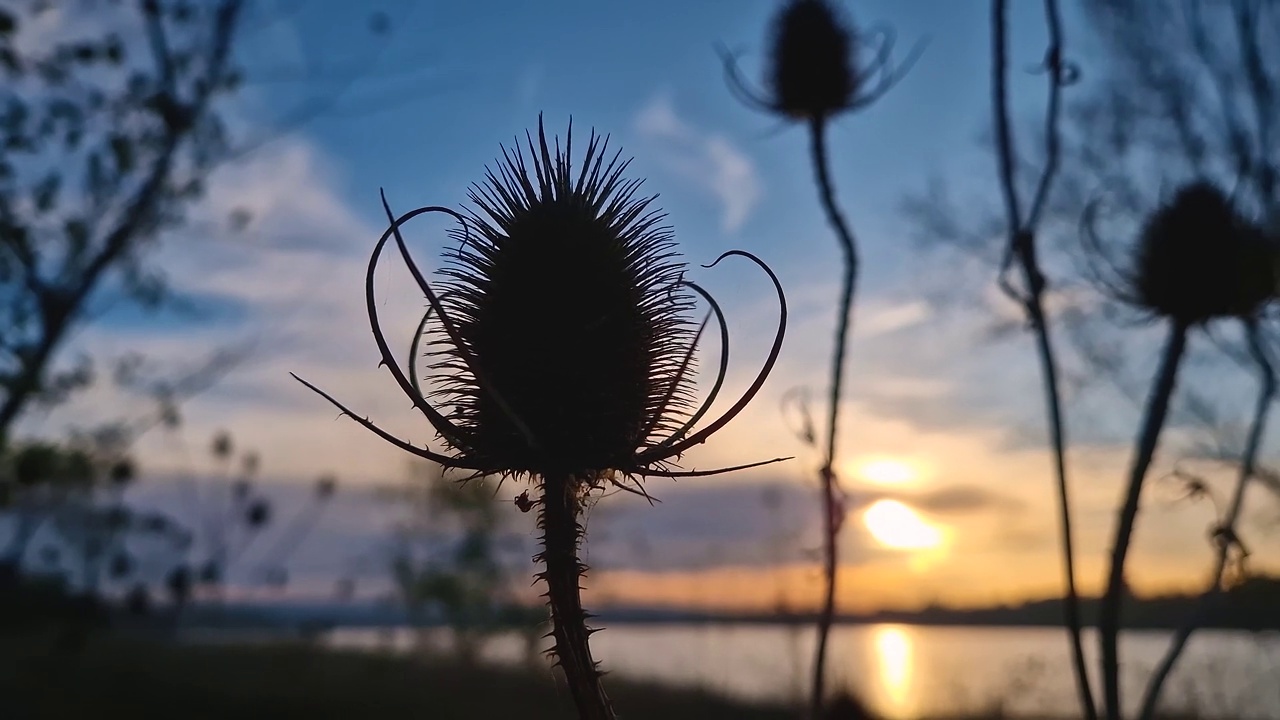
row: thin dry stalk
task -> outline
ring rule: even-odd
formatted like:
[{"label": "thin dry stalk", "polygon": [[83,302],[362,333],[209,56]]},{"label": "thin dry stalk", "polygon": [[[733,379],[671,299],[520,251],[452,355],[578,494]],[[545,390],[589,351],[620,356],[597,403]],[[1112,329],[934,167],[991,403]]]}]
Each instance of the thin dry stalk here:
[{"label": "thin dry stalk", "polygon": [[[1053,341],[1043,299],[1047,283],[1038,261],[1036,243],[1036,225],[1057,170],[1060,148],[1059,118],[1061,89],[1066,83],[1067,71],[1062,59],[1062,34],[1060,16],[1055,0],[1044,0],[1050,38],[1045,60],[1045,69],[1050,79],[1048,105],[1045,118],[1046,162],[1027,216],[1023,217],[1014,177],[1016,152],[1009,120],[1007,78],[1007,4],[1005,0],[994,0],[992,10],[993,50],[993,96],[997,143],[997,161],[1009,228],[1009,239],[1000,273],[1000,285],[1003,291],[1022,306],[1035,337],[1043,381],[1049,437],[1053,449],[1065,586],[1064,619],[1071,645],[1073,667],[1083,718],[1094,720],[1096,715],[1083,647],[1079,597],[1077,592],[1066,454],[1067,442],[1061,400],[1060,381]],[[1005,278],[1015,260],[1021,269],[1025,291],[1018,291]]]}]

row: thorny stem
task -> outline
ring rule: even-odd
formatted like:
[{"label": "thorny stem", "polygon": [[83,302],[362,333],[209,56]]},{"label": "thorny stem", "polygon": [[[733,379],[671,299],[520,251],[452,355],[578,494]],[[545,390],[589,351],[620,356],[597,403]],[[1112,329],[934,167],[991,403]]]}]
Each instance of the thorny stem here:
[{"label": "thorny stem", "polygon": [[1126,591],[1124,566],[1135,524],[1143,482],[1154,456],[1176,384],[1178,369],[1186,347],[1188,327],[1182,322],[1172,321],[1163,355],[1148,398],[1131,468],[1126,496],[1120,514],[1113,547],[1107,587],[1099,608],[1098,627],[1101,648],[1106,714],[1107,720],[1121,720],[1122,714],[1119,677],[1118,637],[1122,599]]},{"label": "thorny stem", "polygon": [[1247,330],[1249,349],[1259,368],[1261,385],[1244,450],[1241,459],[1239,473],[1228,510],[1215,532],[1217,547],[1215,566],[1209,585],[1199,598],[1195,611],[1179,628],[1147,685],[1139,717],[1144,720],[1153,718],[1162,689],[1191,635],[1212,608],[1224,589],[1223,581],[1236,535],[1235,529],[1240,515],[1247,486],[1254,474],[1269,411],[1276,394],[1276,379],[1273,367],[1263,346],[1256,323],[1249,323]]},{"label": "thorny stem", "polygon": [[854,238],[835,200],[825,143],[825,118],[815,117],[810,124],[811,154],[821,201],[843,252],[844,270],[831,376],[827,430],[827,444],[824,463],[820,471],[823,491],[824,575],[826,585],[823,606],[819,619],[818,634],[813,673],[810,717],[816,720],[821,714],[825,697],[825,668],[828,636],[834,620],[838,568],[837,537],[839,530],[838,480],[834,468],[836,460],[839,414],[847,339],[850,331],[858,264],[858,257]]},{"label": "thorny stem", "polygon": [[1058,124],[1063,77],[1061,24],[1056,0],[1044,0],[1050,36],[1045,69],[1050,78],[1049,100],[1045,118],[1046,150],[1045,167],[1024,221],[1014,181],[1015,150],[1008,116],[1006,0],[995,0],[992,5],[993,53],[993,94],[998,166],[1010,231],[1003,274],[1010,262],[1016,259],[1022,271],[1025,294],[1006,287],[1007,293],[1021,303],[1035,336],[1044,390],[1048,429],[1054,457],[1065,587],[1064,618],[1071,645],[1073,667],[1080,704],[1085,720],[1095,720],[1097,716],[1083,646],[1079,595],[1077,591],[1069,489],[1066,461],[1066,434],[1061,402],[1060,380],[1049,324],[1043,301],[1046,283],[1037,258],[1035,228],[1056,171],[1060,146]]},{"label": "thorny stem", "polygon": [[582,606],[580,594],[580,580],[586,568],[578,559],[577,551],[583,531],[577,519],[582,509],[579,494],[580,482],[568,476],[545,476],[542,481],[543,494],[539,519],[542,535],[543,550],[538,559],[547,566],[541,575],[547,584],[547,597],[552,616],[555,658],[564,673],[581,720],[613,720],[616,716],[600,681],[601,674],[591,656],[588,639],[592,631],[587,628],[585,622],[587,615]]}]

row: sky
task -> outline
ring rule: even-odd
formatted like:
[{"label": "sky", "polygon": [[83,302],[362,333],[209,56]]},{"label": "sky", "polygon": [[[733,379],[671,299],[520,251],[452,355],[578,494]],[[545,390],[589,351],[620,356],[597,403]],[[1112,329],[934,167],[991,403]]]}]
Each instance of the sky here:
[{"label": "sky", "polygon": [[[297,592],[320,591],[352,573],[378,589],[393,508],[371,496],[374,488],[406,479],[406,459],[289,378],[290,371],[310,380],[400,436],[426,443],[433,434],[381,368],[364,313],[363,278],[370,248],[383,228],[379,188],[395,209],[464,203],[469,185],[542,115],[550,132],[606,132],[668,217],[695,279],[719,298],[734,330],[729,388],[745,388],[764,357],[778,311],[767,279],[745,262],[699,268],[729,248],[750,250],[774,267],[786,289],[791,318],[780,363],[756,401],[712,441],[685,456],[689,469],[793,455],[786,463],[714,478],[647,481],[658,505],[615,493],[590,511],[589,593],[601,602],[665,603],[747,609],[810,604],[818,597],[817,456],[794,435],[798,417],[783,398],[806,387],[820,413],[831,349],[840,256],[817,201],[803,130],[745,107],[727,90],[716,44],[741,52],[744,75],[759,79],[772,1],[693,4],[671,0],[626,4],[557,0],[533,4],[389,2],[366,5],[320,0],[255,4],[238,51],[250,82],[225,112],[248,151],[216,172],[188,227],[166,238],[154,258],[193,310],[152,313],[114,307],[77,336],[66,357],[85,349],[106,360],[136,351],[166,366],[194,366],[220,348],[246,348],[248,355],[220,384],[185,404],[181,429],[149,433],[136,447],[146,476],[136,491],[142,503],[179,509],[185,481],[214,472],[206,448],[220,428],[262,457],[262,477],[285,506],[301,504],[316,476],[334,473],[341,489],[294,560]],[[901,199],[939,177],[979,203],[997,202],[994,163],[980,141],[989,122],[988,16],[985,2],[884,1],[853,5],[857,22],[894,28],[899,59],[921,40],[925,51],[898,86],[867,110],[838,119],[829,135],[838,197],[859,238],[862,266],[840,437],[840,472],[849,493],[842,540],[841,608],[857,610],[938,603],[971,604],[1055,595],[1061,588],[1052,475],[1044,438],[1038,374],[1028,334],[993,332],[1018,316],[994,288],[992,271],[921,247]],[[1095,387],[1069,397],[1080,582],[1086,593],[1100,588],[1137,406],[1111,389]],[[1211,506],[1178,501],[1177,487],[1152,481],[1130,564],[1133,585],[1148,590],[1192,587],[1209,571]],[[103,384],[62,407],[28,417],[24,432],[53,434],[136,407],[138,402]],[[405,350],[424,303],[404,268],[389,263],[377,276],[384,322]],[[1045,36],[1038,3],[1013,3],[1012,65],[1031,69],[1042,56]],[[1252,494],[1255,563],[1272,568],[1280,558],[1261,521],[1276,513],[1273,499]],[[1043,77],[1019,72],[1011,85],[1020,116],[1034,120],[1044,98]],[[446,226],[427,220],[407,232],[420,264],[433,268]],[[512,562],[527,562],[531,518],[511,509]],[[1131,349],[1140,364],[1153,361],[1157,347],[1143,339]],[[226,220],[237,210],[250,211],[249,225],[233,231]],[[1068,38],[1079,25],[1073,3],[1066,3]],[[1152,475],[1168,472],[1172,455]]]}]

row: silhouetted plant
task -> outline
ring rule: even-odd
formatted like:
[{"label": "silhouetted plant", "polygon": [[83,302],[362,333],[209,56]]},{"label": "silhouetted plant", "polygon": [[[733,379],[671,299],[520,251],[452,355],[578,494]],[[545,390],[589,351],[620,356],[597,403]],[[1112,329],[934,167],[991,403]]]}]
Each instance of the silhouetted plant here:
[{"label": "silhouetted plant", "polygon": [[[1044,0],[1044,12],[1049,35],[1043,69],[1049,79],[1049,93],[1044,122],[1045,161],[1028,204],[1024,203],[1015,175],[1020,160],[1009,117],[1008,77],[1007,0],[992,1],[993,111],[997,165],[1005,212],[1007,242],[998,273],[999,286],[1005,295],[1019,304],[1035,336],[1044,387],[1048,432],[1053,454],[1065,585],[1064,619],[1071,644],[1073,667],[1083,718],[1093,720],[1097,714],[1084,654],[1079,599],[1076,583],[1075,560],[1067,469],[1067,437],[1062,405],[1059,368],[1044,300],[1049,283],[1041,264],[1037,233],[1058,169],[1061,140],[1060,120],[1062,88],[1078,79],[1078,68],[1064,61],[1061,19],[1056,0]],[[1021,274],[1020,286],[1009,277],[1016,262]]]},{"label": "silhouetted plant", "polygon": [[316,481],[311,503],[297,511],[291,520],[281,532],[276,541],[262,555],[261,565],[265,571],[271,568],[283,568],[292,556],[303,544],[318,522],[337,490],[338,480],[332,475],[324,475]]},{"label": "silhouetted plant", "polygon": [[[844,263],[830,384],[824,460],[820,472],[823,494],[824,560],[825,591],[814,664],[810,718],[822,717],[828,633],[834,618],[838,567],[837,540],[843,516],[843,495],[835,469],[837,459],[839,414],[844,376],[844,362],[851,326],[859,259],[855,237],[835,199],[826,144],[826,125],[838,115],[866,108],[896,84],[923,47],[918,44],[908,61],[896,68],[891,61],[894,35],[887,28],[864,34],[829,0],[787,0],[772,20],[770,54],[767,78],[768,95],[751,90],[739,73],[735,56],[723,51],[722,57],[730,88],[750,107],[808,124],[811,156],[822,206],[840,244]],[[862,55],[870,47],[872,58],[868,63]]]},{"label": "silhouetted plant", "polygon": [[[474,208],[465,215],[440,206],[423,207],[396,218],[382,198],[390,226],[375,246],[365,279],[370,322],[382,360],[397,383],[456,456],[443,455],[396,438],[306,381],[302,382],[365,427],[408,453],[480,476],[529,477],[538,487],[543,571],[553,621],[554,651],[581,717],[595,720],[614,716],[588,645],[588,630],[579,592],[584,567],[576,553],[584,531],[577,520],[591,492],[609,483],[645,495],[638,478],[704,476],[775,462],[779,459],[711,470],[675,470],[671,466],[682,453],[707,440],[742,410],[760,389],[778,357],[785,329],[786,307],[781,285],[771,270],[752,254],[736,250],[725,253],[708,267],[733,254],[752,260],[768,274],[778,295],[782,315],[767,361],[742,397],[708,426],[694,430],[716,396],[727,370],[725,353],[711,394],[695,411],[692,391],[693,357],[700,334],[688,321],[693,291],[708,301],[727,345],[728,325],[712,297],[685,276],[669,229],[660,224],[664,216],[635,194],[642,181],[622,179],[627,163],[606,154],[607,140],[592,132],[579,169],[573,167],[571,126],[563,148],[548,145],[540,116],[537,143],[526,133],[529,155],[504,149],[502,166],[469,192]],[[432,309],[423,324],[440,348],[429,353],[434,385],[426,394],[420,389],[415,364],[406,372],[391,351],[379,324],[372,282],[382,250],[391,237]],[[411,258],[399,229],[411,218],[438,212],[458,220],[439,292],[432,288]],[[428,401],[428,395],[448,408],[446,416]]]},{"label": "silhouetted plant", "polygon": [[[1274,234],[1278,228],[1276,119],[1280,117],[1280,77],[1270,60],[1278,5],[1247,0],[1085,0],[1078,4],[1085,29],[1099,41],[1097,61],[1088,65],[1089,75],[1062,110],[1061,133],[1048,126],[1013,164],[1013,177],[1033,182],[1050,164],[1057,169],[1043,212],[1044,242],[1037,249],[1040,263],[1062,273],[1049,296],[1062,308],[1059,318],[1071,356],[1062,354],[1063,384],[1081,389],[1100,380],[1113,386],[1126,399],[1140,406],[1144,394],[1128,375],[1146,358],[1134,349],[1129,312],[1117,312],[1116,303],[1094,303],[1096,285],[1134,301],[1137,291],[1133,272],[1120,279],[1100,268],[1095,248],[1081,261],[1078,245],[1054,242],[1056,234],[1069,239],[1101,190],[1107,194],[1107,219],[1141,225],[1167,189],[1199,178],[1231,190],[1231,204]],[[931,244],[944,243],[989,263],[1007,252],[1008,240],[997,231],[1005,219],[989,208],[952,202],[944,186],[934,182],[927,191],[903,204],[906,212]],[[1257,360],[1247,333],[1205,333],[1213,352],[1199,353],[1179,371],[1186,386],[1189,372],[1198,371],[1211,382],[1204,395],[1187,386],[1180,391],[1180,408],[1192,434],[1220,431],[1219,411],[1235,400],[1222,390],[1219,375],[1241,364],[1252,373]],[[1244,447],[1232,447],[1232,461],[1243,468]],[[1261,320],[1259,332],[1270,336],[1270,311]],[[1149,308],[1130,302],[1145,319],[1155,316]],[[956,287],[954,267],[948,267],[946,283]],[[1213,541],[1219,553],[1223,548],[1220,536]],[[1053,73],[1051,61],[1038,71]],[[1255,410],[1250,436],[1260,417]],[[1051,85],[1050,102],[1058,91]],[[1218,518],[1226,526],[1224,509]]]},{"label": "silhouetted plant", "polygon": [[410,552],[401,552],[393,562],[393,573],[403,598],[411,606],[434,604],[455,634],[455,646],[464,662],[474,661],[479,649],[479,640],[488,632],[497,628],[500,594],[505,581],[495,553],[494,542],[498,505],[492,493],[476,482],[460,486],[436,483],[431,489],[432,504],[438,513],[457,515],[461,526],[460,536],[447,553],[434,553],[419,564]]},{"label": "silhouetted plant", "polygon": [[55,402],[93,381],[93,371],[87,358],[68,369],[55,367],[56,358],[76,329],[85,323],[87,305],[109,285],[118,284],[124,298],[150,308],[165,299],[163,281],[142,263],[157,236],[181,223],[193,202],[202,195],[204,175],[225,151],[225,128],[216,109],[217,100],[235,91],[241,79],[229,57],[243,3],[239,0],[220,0],[195,11],[187,3],[149,0],[138,3],[84,3],[99,16],[94,21],[66,24],[50,35],[40,15],[54,8],[51,2],[6,3],[0,10],[0,166],[0,342],[0,447],[8,442],[10,429],[34,400]]},{"label": "silhouetted plant", "polygon": [[[1118,645],[1121,604],[1125,590],[1125,561],[1136,522],[1144,481],[1156,451],[1191,330],[1218,320],[1242,321],[1265,382],[1243,464],[1252,473],[1266,412],[1274,392],[1272,369],[1258,334],[1260,313],[1275,295],[1277,249],[1274,242],[1236,210],[1229,198],[1211,182],[1198,180],[1179,187],[1172,200],[1156,210],[1142,227],[1129,263],[1114,262],[1092,228],[1093,215],[1086,218],[1085,231],[1086,252],[1094,261],[1095,277],[1114,299],[1126,303],[1149,317],[1166,322],[1169,333],[1145,408],[1114,539],[1106,590],[1100,605],[1098,622],[1107,718],[1117,720],[1121,717]],[[1149,696],[1152,712],[1156,697]]]},{"label": "silhouetted plant", "polygon": [[[504,528],[510,518],[504,514],[500,497],[480,483],[448,483],[441,467],[415,459],[405,484],[380,490],[378,496],[396,507],[400,516],[393,525],[394,539],[389,564],[398,593],[414,626],[425,620],[424,611],[431,610],[452,629],[455,651],[465,662],[477,658],[483,642],[493,633],[516,629],[526,639],[526,657],[532,664],[541,656],[537,645],[550,621],[545,606],[526,606],[514,592],[513,574],[523,572],[528,557],[523,543]],[[513,551],[520,559],[518,571],[504,555],[503,550]]]},{"label": "silhouetted plant", "polygon": [[186,490],[190,493],[195,517],[191,519],[200,529],[199,543],[206,556],[195,575],[198,585],[209,589],[216,599],[221,599],[225,582],[232,565],[248,550],[272,520],[272,506],[267,498],[255,494],[255,481],[262,460],[256,451],[243,451],[239,457],[239,474],[233,480],[232,469],[236,448],[232,435],[224,429],[214,434],[209,447],[211,456],[217,468],[211,487],[193,477],[186,478]]}]

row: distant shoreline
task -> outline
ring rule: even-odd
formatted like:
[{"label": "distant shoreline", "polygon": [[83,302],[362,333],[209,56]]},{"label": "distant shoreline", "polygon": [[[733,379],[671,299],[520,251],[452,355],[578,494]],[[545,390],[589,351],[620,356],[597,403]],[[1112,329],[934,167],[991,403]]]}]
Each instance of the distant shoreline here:
[{"label": "distant shoreline", "polygon": [[[359,603],[288,602],[270,603],[229,603],[221,607],[205,604],[190,607],[184,614],[183,627],[198,629],[293,629],[305,632],[339,627],[382,628],[442,626],[428,617],[412,622],[400,607],[386,601]],[[929,607],[918,610],[891,610],[837,616],[836,623],[843,625],[894,624],[928,626],[1044,628],[1062,628],[1063,604],[1058,598],[1012,605],[969,609]],[[1253,578],[1236,587],[1208,607],[1198,628],[1250,631],[1280,631],[1280,578]],[[597,611],[598,622],[611,625],[667,624],[739,624],[806,625],[817,619],[813,614],[781,612],[730,613],[659,607],[603,606]],[[1175,595],[1149,598],[1129,598],[1124,611],[1125,628],[1137,630],[1174,630],[1199,609],[1198,597]],[[1097,600],[1091,598],[1082,600],[1081,611],[1087,627],[1095,615]]]}]

